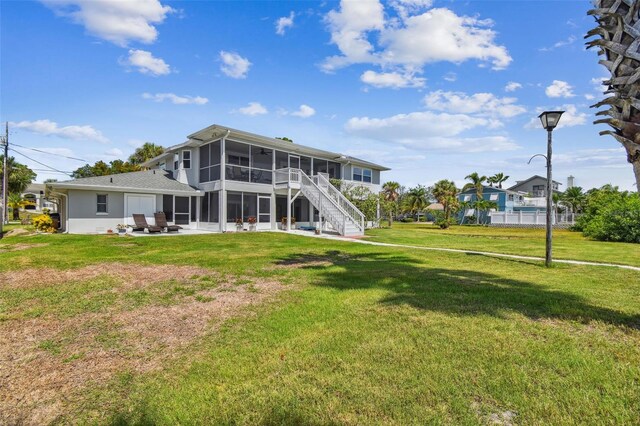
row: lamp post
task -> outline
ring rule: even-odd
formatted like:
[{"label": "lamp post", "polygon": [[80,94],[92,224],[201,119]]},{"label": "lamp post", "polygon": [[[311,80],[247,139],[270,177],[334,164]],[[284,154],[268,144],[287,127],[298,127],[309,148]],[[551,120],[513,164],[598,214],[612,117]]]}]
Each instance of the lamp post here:
[{"label": "lamp post", "polygon": [[545,111],[539,115],[543,127],[547,132],[547,153],[546,158],[547,162],[546,209],[546,247],[545,266],[550,267],[552,263],[552,230],[553,226],[552,209],[553,196],[552,175],[552,132],[557,125],[564,111]]}]

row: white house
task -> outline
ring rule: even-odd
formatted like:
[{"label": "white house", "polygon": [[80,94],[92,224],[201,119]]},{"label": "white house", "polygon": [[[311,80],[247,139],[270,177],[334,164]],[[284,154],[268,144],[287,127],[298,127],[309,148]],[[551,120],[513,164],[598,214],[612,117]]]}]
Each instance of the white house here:
[{"label": "white house", "polygon": [[277,229],[283,222],[290,230],[293,220],[300,226],[316,226],[323,217],[322,223],[343,235],[362,235],[364,231],[364,216],[328,180],[336,177],[348,183],[366,186],[376,193],[380,191],[380,174],[388,168],[367,161],[282,140],[254,134],[218,125],[213,125],[188,136],[186,142],[169,148],[161,155],[148,161],[143,165],[150,170],[108,176],[94,177],[51,183],[52,189],[62,201],[60,211],[63,228],[69,233],[103,233],[121,223],[132,223],[132,213],[144,213],[149,223],[153,224],[153,213],[160,211],[165,213],[169,222],[188,228],[223,232],[236,230],[236,222],[247,223],[255,219],[258,229]]}]

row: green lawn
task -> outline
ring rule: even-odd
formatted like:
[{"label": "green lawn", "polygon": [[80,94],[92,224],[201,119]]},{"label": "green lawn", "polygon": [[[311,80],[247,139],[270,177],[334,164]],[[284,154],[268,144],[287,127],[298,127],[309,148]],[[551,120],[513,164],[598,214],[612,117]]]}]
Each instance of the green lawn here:
[{"label": "green lawn", "polygon": [[[478,226],[454,226],[444,231],[434,225],[423,223],[394,223],[391,229],[385,228],[368,230],[366,234],[371,241],[430,247],[462,249],[541,257],[545,257],[545,229],[498,228]],[[581,233],[558,229],[553,231],[553,254],[555,258],[622,264],[640,266],[640,244],[600,242],[583,237]]]},{"label": "green lawn", "polygon": [[[218,235],[147,238],[55,235],[17,237],[0,240],[0,274],[36,274],[41,268],[80,271],[96,263],[136,264],[139,269],[164,265],[189,265],[208,270],[181,280],[170,277],[142,290],[129,287],[111,277],[107,266],[104,276],[23,287],[0,285],[0,337],[42,320],[54,324],[77,320],[78,329],[56,329],[57,334],[32,342],[32,356],[13,360],[27,373],[38,366],[31,359],[54,365],[80,366],[89,357],[94,364],[106,355],[131,361],[134,342],[115,322],[97,320],[105,312],[108,318],[158,307],[178,308],[197,299],[207,306],[206,294],[226,282],[251,286],[247,293],[261,291],[260,282],[274,282],[286,288],[268,301],[249,306],[184,347],[172,349],[176,356],[147,371],[113,368],[108,375],[81,383],[61,401],[44,393],[37,414],[47,421],[128,424],[426,424],[489,424],[497,420],[517,424],[638,424],[640,409],[640,273],[612,268],[560,265],[548,270],[539,263],[442,252],[423,252],[269,233]],[[380,240],[398,238],[401,228],[373,231]],[[79,348],[80,340],[102,349],[97,352]],[[464,240],[460,229],[453,229],[457,242]],[[48,403],[55,416],[41,414]],[[166,356],[166,347],[150,354]],[[618,245],[621,258],[628,246]],[[600,243],[586,242],[597,250]],[[24,418],[34,419],[28,409]],[[487,234],[476,239],[492,240]]]}]

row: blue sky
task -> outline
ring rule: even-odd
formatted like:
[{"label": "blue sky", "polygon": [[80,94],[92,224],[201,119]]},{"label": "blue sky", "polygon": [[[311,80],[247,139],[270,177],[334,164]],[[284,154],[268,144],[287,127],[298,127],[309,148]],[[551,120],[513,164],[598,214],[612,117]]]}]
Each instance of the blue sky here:
[{"label": "blue sky", "polygon": [[[325,2],[163,1],[66,0],[37,2],[7,1],[1,2],[1,120],[11,122],[11,143],[89,161],[124,159],[144,140],[167,146],[183,142],[188,134],[215,123],[270,136],[287,136],[302,144],[353,155],[392,167],[383,180],[396,180],[405,185],[430,184],[442,178],[453,179],[459,186],[473,170],[483,174],[503,172],[511,176],[510,183],[546,172],[541,158],[527,165],[530,155],[545,152],[546,136],[536,118],[541,110],[560,108],[568,110],[554,134],[554,177],[563,183],[571,173],[579,185],[588,188],[610,183],[632,190],[633,174],[619,143],[597,134],[606,127],[592,125],[596,111],[588,107],[604,95],[598,83],[606,74],[594,51],[585,51],[583,36],[595,23],[587,14],[589,1],[459,1],[418,0]],[[83,162],[15,147],[32,158],[63,171],[75,170]],[[44,167],[15,153],[16,158],[38,170],[38,181],[65,176],[44,171]]]}]

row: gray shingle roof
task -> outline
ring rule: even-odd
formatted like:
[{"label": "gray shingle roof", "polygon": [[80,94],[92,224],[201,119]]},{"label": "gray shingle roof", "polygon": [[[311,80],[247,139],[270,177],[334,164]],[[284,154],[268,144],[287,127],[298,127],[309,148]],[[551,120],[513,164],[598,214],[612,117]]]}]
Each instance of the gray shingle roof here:
[{"label": "gray shingle roof", "polygon": [[101,190],[120,191],[135,190],[145,192],[189,192],[195,194],[200,193],[197,189],[183,183],[179,182],[173,178],[171,172],[156,169],[143,171],[126,173],[104,176],[90,177],[52,183],[51,186],[55,189],[89,189],[93,188]]}]

